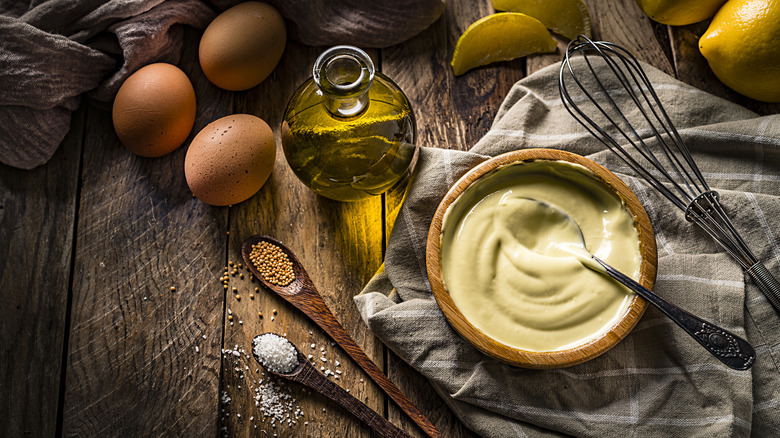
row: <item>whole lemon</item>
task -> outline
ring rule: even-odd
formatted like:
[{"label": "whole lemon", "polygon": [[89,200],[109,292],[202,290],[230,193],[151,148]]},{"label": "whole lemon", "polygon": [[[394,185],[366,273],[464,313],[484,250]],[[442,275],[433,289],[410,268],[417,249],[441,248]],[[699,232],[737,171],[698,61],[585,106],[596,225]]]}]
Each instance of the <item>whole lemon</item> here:
[{"label": "whole lemon", "polygon": [[724,4],[726,0],[636,0],[636,2],[649,18],[658,22],[669,25],[686,25],[698,22],[704,20],[713,16],[720,6]]},{"label": "whole lemon", "polygon": [[780,35],[780,0],[729,0],[716,14],[706,32],[699,40],[699,49],[708,62],[715,75],[726,85],[741,94],[754,99],[767,102],[780,102],[780,46],[777,39]]}]

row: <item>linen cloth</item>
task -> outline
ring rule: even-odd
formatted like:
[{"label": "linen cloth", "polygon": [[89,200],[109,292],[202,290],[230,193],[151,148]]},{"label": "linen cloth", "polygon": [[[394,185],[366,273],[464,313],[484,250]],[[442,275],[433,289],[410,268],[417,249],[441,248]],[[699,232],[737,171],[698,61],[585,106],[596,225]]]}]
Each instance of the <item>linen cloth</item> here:
[{"label": "linen cloth", "polygon": [[[220,12],[243,0],[0,0],[0,162],[28,170],[48,161],[70,128],[71,112],[77,108],[83,93],[101,102],[111,102],[125,78],[145,65],[156,62],[179,63],[184,25],[202,29]],[[445,0],[401,0],[392,2],[356,0],[263,0],[275,6],[286,19],[289,36],[305,44],[319,46],[350,44],[365,47],[384,47],[401,42],[420,32],[436,20],[445,7]]]},{"label": "linen cloth", "polygon": [[[594,437],[780,437],[780,318],[754,284],[743,273],[740,267],[702,230],[684,220],[683,213],[645,183],[573,119],[561,103],[557,88],[558,63],[517,82],[502,104],[488,133],[468,152],[422,148],[416,172],[389,239],[384,267],[354,300],[366,324],[384,343],[425,377],[467,427],[485,437],[589,436]],[[426,239],[432,216],[444,194],[466,171],[487,158],[513,150],[534,147],[562,149],[589,157],[611,170],[632,188],[648,213],[655,230],[659,260],[655,292],[692,313],[716,323],[747,339],[757,351],[756,363],[749,372],[729,369],[651,305],[635,328],[619,345],[591,361],[564,369],[532,370],[510,366],[478,352],[450,327],[433,298],[427,278],[425,261]],[[760,117],[746,109],[682,83],[645,64],[652,83],[711,187],[720,192],[723,205],[753,250],[775,276],[780,274],[780,115]],[[627,95],[616,93],[615,99],[627,99]]]}]

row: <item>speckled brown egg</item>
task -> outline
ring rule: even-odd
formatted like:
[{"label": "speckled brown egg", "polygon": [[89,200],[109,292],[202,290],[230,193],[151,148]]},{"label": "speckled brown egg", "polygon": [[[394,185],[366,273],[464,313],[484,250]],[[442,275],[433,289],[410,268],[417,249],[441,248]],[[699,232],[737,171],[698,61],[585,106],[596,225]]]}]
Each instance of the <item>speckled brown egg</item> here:
[{"label": "speckled brown egg", "polygon": [[113,124],[117,135],[122,144],[133,153],[145,157],[157,157],[170,153],[184,142],[192,129],[196,113],[196,101],[194,89],[187,75],[177,67],[166,63],[154,63],[141,68],[127,78],[118,91],[113,104],[112,114]]},{"label": "speckled brown egg", "polygon": [[237,114],[224,117],[213,122],[201,130],[192,141],[186,155],[184,166],[186,180],[193,194],[204,203],[217,206],[224,206],[239,203],[253,196],[265,183],[273,170],[276,153],[276,145],[273,132],[267,123],[258,117],[246,114]]},{"label": "speckled brown egg", "polygon": [[199,45],[199,57],[201,68],[209,80],[218,87],[233,91],[245,90],[256,86],[269,76],[280,60],[286,44],[286,30],[283,17],[275,8],[265,3],[257,2],[245,2],[228,9],[214,19],[204,32]]}]

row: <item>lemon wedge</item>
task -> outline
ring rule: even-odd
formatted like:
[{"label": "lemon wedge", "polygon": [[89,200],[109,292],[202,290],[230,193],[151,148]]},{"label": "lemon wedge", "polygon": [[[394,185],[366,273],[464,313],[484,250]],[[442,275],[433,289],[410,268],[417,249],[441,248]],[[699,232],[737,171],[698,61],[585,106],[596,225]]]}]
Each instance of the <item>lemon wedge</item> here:
[{"label": "lemon wedge", "polygon": [[489,15],[471,24],[461,36],[456,45],[453,55],[451,65],[456,76],[460,75],[473,68],[500,61],[506,61],[522,57],[530,54],[552,52],[556,50],[557,44],[545,26],[539,20],[521,13],[506,12]]},{"label": "lemon wedge", "polygon": [[591,38],[591,23],[588,9],[582,0],[492,0],[492,4],[495,10],[522,13],[538,19],[549,29],[558,34],[570,39],[574,39],[581,34]]}]

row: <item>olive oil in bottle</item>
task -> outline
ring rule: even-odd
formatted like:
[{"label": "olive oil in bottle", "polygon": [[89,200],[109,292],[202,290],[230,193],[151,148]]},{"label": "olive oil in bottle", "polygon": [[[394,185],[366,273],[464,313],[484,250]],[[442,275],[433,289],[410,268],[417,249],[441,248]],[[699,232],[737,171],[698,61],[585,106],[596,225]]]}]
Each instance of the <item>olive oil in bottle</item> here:
[{"label": "olive oil in bottle", "polygon": [[407,98],[393,81],[375,70],[370,57],[362,50],[349,46],[336,46],[324,52],[315,62],[312,77],[302,84],[292,97],[286,109],[282,126],[282,144],[287,161],[298,178],[318,194],[338,201],[354,201],[383,193],[400,181],[413,169],[418,149],[415,143],[415,119]]}]

